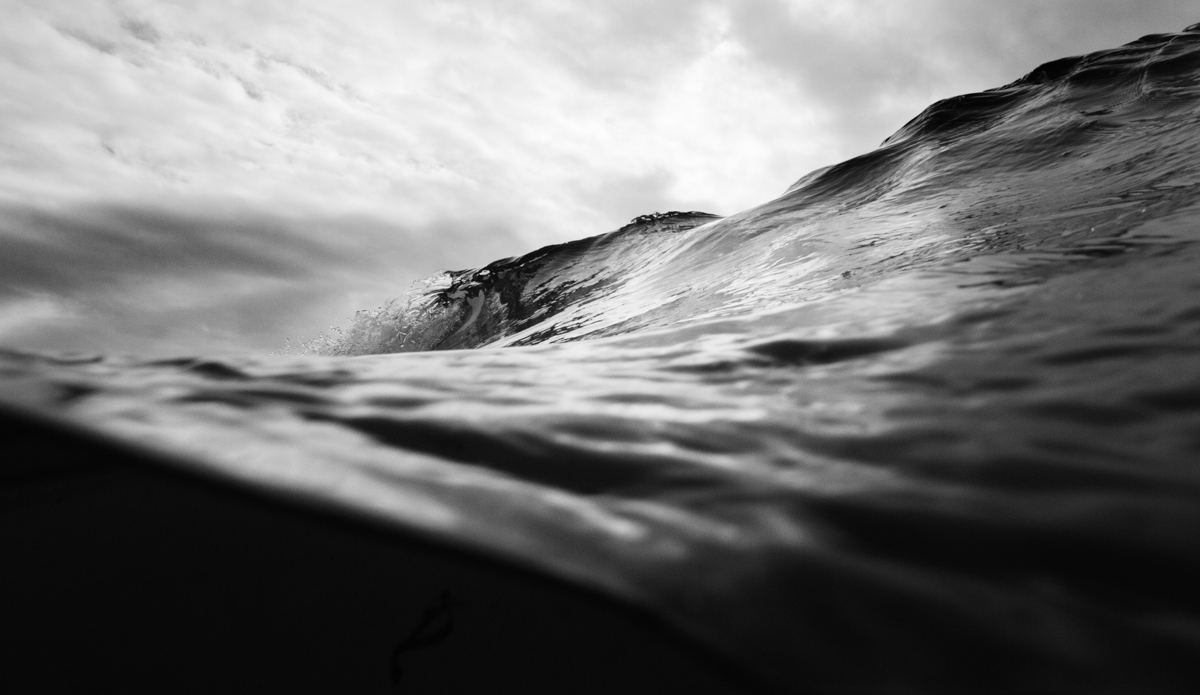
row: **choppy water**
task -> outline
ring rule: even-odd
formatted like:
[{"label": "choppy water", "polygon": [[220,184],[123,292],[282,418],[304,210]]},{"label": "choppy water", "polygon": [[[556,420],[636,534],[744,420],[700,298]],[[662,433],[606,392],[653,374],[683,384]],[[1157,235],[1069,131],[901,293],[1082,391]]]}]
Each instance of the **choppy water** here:
[{"label": "choppy water", "polygon": [[0,356],[4,401],[53,413],[183,459],[187,465],[301,500],[383,520],[433,539],[509,559],[639,604],[775,684],[818,692],[1189,692],[1200,679],[1200,268],[1200,26],[1091,55],[1049,63],[1006,87],[936,103],[871,154],[813,173],[772,202],[724,219],[695,214],[643,220],[610,234],[451,274],[407,307],[370,314],[330,350],[344,355],[167,360],[67,358],[8,351]]}]

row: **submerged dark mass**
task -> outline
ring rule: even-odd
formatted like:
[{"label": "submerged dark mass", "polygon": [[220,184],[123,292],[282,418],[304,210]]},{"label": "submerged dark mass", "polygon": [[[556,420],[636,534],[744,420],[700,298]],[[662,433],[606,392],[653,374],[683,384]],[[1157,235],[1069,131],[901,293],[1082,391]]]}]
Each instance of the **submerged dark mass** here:
[{"label": "submerged dark mass", "polygon": [[[169,360],[87,359],[7,351],[0,362],[5,402],[135,448],[145,469],[161,468],[370,524],[377,529],[540,573],[634,607],[733,668],[748,688],[827,693],[1188,693],[1200,677],[1200,319],[1200,25],[1089,55],[1050,62],[1007,86],[936,103],[869,154],[811,173],[774,201],[726,218],[688,212],[646,216],[617,231],[442,276],[409,303],[366,314],[326,355]],[[39,446],[24,446],[10,479],[25,487],[82,473],[38,462]]]}]

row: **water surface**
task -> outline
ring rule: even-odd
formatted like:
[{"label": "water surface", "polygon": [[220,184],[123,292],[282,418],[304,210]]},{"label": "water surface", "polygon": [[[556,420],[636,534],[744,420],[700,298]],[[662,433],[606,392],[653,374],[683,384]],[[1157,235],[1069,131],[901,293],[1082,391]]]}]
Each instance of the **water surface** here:
[{"label": "water surface", "polygon": [[1191,692],[1200,658],[1200,300],[1200,32],[1192,29],[1045,65],[1006,87],[938,102],[871,153],[807,176],[776,200],[723,219],[695,212],[639,219],[619,231],[444,276],[411,303],[368,315],[328,351],[341,354],[150,360],[4,352],[0,359],[4,401],[80,424],[163,455],[163,465],[185,467],[525,566],[640,606],[774,686],[811,692]]}]

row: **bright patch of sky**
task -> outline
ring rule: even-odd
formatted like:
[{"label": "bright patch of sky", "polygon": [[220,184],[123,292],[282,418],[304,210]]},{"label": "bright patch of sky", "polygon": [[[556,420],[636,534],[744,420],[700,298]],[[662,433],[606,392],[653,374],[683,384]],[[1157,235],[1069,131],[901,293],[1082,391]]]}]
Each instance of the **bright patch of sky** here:
[{"label": "bright patch of sky", "polygon": [[410,282],[444,268],[469,267],[548,244],[610,231],[638,214],[681,208],[728,214],[770,200],[807,171],[868,151],[934,100],[1003,84],[1048,60],[1123,43],[1149,32],[1177,30],[1200,19],[1188,2],[895,0],[617,0],[604,3],[482,0],[433,2],[229,0],[0,0],[0,345],[153,353],[272,349],[404,292]]}]

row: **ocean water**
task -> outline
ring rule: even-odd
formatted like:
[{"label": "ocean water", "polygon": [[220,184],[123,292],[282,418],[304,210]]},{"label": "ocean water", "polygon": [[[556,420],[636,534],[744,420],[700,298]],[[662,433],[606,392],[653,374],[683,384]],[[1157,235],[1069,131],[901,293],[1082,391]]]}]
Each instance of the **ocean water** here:
[{"label": "ocean water", "polygon": [[938,102],[870,153],[806,176],[775,200],[725,219],[697,212],[645,216],[620,230],[436,278],[409,300],[360,316],[348,332],[308,345],[309,354],[156,360],[1,352],[0,399],[162,454],[163,466],[180,466],[529,568],[627,602],[777,688],[828,693],[1069,692],[1187,693],[1200,683],[1200,268],[1200,29],[1200,25],[1089,55],[1055,61],[1004,87]]}]

